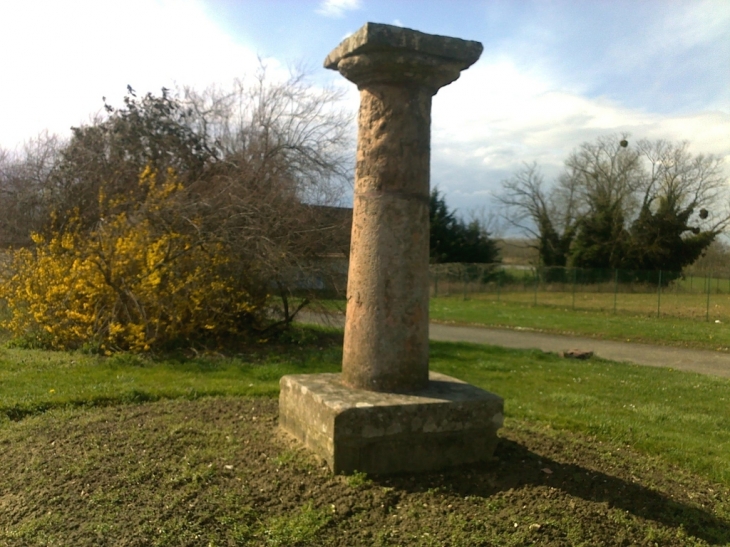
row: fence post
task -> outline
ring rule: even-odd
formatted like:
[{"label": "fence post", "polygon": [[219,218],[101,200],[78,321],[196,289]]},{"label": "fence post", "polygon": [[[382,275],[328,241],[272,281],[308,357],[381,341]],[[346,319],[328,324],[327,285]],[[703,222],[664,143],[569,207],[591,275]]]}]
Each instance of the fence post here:
[{"label": "fence post", "polygon": [[613,311],[614,315],[616,314],[617,310],[617,304],[618,282],[618,270],[619,269],[615,268],[614,273],[614,294]]},{"label": "fence post", "polygon": [[660,269],[658,273],[658,285],[657,294],[658,298],[657,303],[657,317],[660,317],[661,294],[662,280],[662,270]]},{"label": "fence post", "polygon": [[505,271],[503,270],[502,269],[499,275],[497,275],[497,302],[500,302],[501,291],[501,287],[502,273]]},{"label": "fence post", "polygon": [[462,270],[463,292],[463,300],[466,301],[467,299],[467,276],[466,267],[463,263],[462,266]]},{"label": "fence post", "polygon": [[434,275],[434,297],[438,297],[438,271],[436,271]]},{"label": "fence post", "polygon": [[535,277],[534,296],[533,305],[536,306],[537,304],[537,296],[539,281],[539,267],[535,267]]},{"label": "fence post", "polygon": [[572,280],[572,310],[575,311],[575,302],[576,284],[577,270],[574,266],[571,273],[573,273]]},{"label": "fence post", "polygon": [[706,282],[706,321],[709,322],[710,297],[710,292],[711,280],[710,276],[705,278]]}]

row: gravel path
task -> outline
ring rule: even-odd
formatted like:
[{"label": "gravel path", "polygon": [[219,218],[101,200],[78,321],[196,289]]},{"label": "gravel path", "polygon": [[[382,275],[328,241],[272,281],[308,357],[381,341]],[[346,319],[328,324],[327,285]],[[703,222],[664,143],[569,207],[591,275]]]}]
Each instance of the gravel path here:
[{"label": "gravel path", "polygon": [[[430,323],[430,339],[441,341],[466,342],[522,349],[537,349],[547,352],[559,352],[571,349],[593,351],[596,356],[607,359],[649,366],[671,368],[722,377],[730,378],[730,354],[705,350],[679,348],[638,343],[628,343],[590,338],[549,334],[527,330],[500,329]],[[302,313],[300,318],[302,322],[340,326],[344,325],[344,315],[322,315],[310,313]]]}]

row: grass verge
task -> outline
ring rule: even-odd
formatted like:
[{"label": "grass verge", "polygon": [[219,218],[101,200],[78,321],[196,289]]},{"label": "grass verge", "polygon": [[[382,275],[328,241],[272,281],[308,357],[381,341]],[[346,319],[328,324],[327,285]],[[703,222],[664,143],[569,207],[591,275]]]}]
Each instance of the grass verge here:
[{"label": "grass verge", "polygon": [[543,424],[551,428],[566,429],[594,436],[599,439],[628,446],[701,474],[730,486],[730,380],[679,371],[620,363],[594,358],[587,361],[566,360],[555,355],[534,350],[517,350],[461,343],[437,343],[431,342],[431,368],[467,381],[504,397],[506,415],[513,418]]},{"label": "grass verge", "polygon": [[188,399],[219,395],[234,396],[277,396],[279,380],[283,374],[338,371],[340,362],[342,333],[332,329],[298,328],[292,337],[280,344],[269,344],[243,348],[241,352],[225,355],[215,352],[194,356],[149,356],[121,353],[108,357],[89,354],[8,348],[0,348],[0,418],[15,420],[54,408],[70,406],[100,406],[181,398]]},{"label": "grass verge", "polygon": [[430,318],[435,321],[509,328],[527,328],[547,332],[593,337],[612,340],[641,342],[724,351],[730,351],[730,329],[727,324],[673,317],[661,317],[623,313],[614,314],[609,311],[572,310],[567,308],[544,306],[533,306],[525,303],[499,302],[478,298],[464,299],[456,296],[432,298],[430,302]]},{"label": "grass verge", "polygon": [[[506,398],[506,416],[596,436],[600,439],[627,445],[730,486],[730,380],[664,369],[617,363],[598,359],[575,361],[562,359],[553,354],[459,343],[431,342],[431,369],[463,379]],[[189,358],[154,359],[122,354],[108,358],[80,354],[13,349],[0,349],[0,420],[16,420],[54,408],[81,406],[87,407],[182,398],[191,399],[212,396],[278,396],[278,381],[283,374],[339,371],[341,360],[341,331],[311,327],[299,327],[299,343],[253,351],[232,356],[212,355]]]}]

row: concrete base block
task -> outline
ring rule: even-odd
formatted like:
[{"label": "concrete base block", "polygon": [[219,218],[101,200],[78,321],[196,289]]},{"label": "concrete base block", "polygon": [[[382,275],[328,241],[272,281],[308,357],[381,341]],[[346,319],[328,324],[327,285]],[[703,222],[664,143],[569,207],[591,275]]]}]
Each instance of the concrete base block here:
[{"label": "concrete base block", "polygon": [[433,471],[457,465],[490,460],[497,442],[497,431],[503,423],[503,398],[446,375],[430,372],[428,388],[415,393],[397,394],[352,389],[340,383],[340,374],[287,375],[281,378],[279,405],[279,426],[325,460],[335,474],[358,471],[379,475],[401,472],[416,472]]}]

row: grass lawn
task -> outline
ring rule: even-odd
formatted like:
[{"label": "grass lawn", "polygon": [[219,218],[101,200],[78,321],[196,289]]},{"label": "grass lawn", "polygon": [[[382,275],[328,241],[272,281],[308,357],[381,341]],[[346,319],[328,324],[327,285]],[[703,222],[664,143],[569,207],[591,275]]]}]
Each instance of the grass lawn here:
[{"label": "grass lawn", "polygon": [[598,283],[575,283],[541,279],[536,280],[532,269],[511,270],[512,282],[507,283],[491,281],[487,283],[472,281],[464,283],[460,264],[455,266],[449,279],[432,271],[431,295],[439,297],[453,296],[554,306],[579,310],[594,310],[649,315],[660,315],[701,320],[730,320],[730,279],[710,278],[691,276],[676,279],[660,288],[656,282],[657,275],[652,283],[630,283],[609,281]]},{"label": "grass lawn", "polygon": [[539,305],[534,306],[526,302],[498,302],[486,297],[473,296],[466,300],[459,296],[432,298],[430,302],[430,319],[437,321],[511,328],[517,327],[535,329],[540,331],[602,338],[615,340],[654,343],[726,351],[730,350],[730,325],[726,322],[710,322],[688,318],[662,316],[657,318],[655,314],[634,314],[623,312],[615,314],[611,311],[591,310],[573,310],[569,307]]},{"label": "grass lawn", "polygon": [[108,358],[86,354],[19,349],[0,349],[0,419],[16,420],[57,407],[77,406],[90,407],[181,398],[194,400],[203,397],[219,395],[234,396],[278,396],[278,383],[281,375],[294,373],[333,372],[338,369],[342,350],[332,343],[332,337],[342,337],[337,333],[302,329],[308,338],[300,344],[270,348],[263,346],[239,355],[210,354],[194,358],[169,358],[155,359],[124,353],[117,354]]},{"label": "grass lawn", "polygon": [[293,344],[247,349],[235,354],[155,359],[123,355],[111,357],[0,348],[0,545],[553,545],[730,545],[730,380],[605,361],[569,361],[551,354],[454,343],[431,343],[431,367],[504,396],[507,417],[495,463],[446,473],[384,479],[331,477],[310,455],[274,435],[279,377],[283,374],[340,370],[341,332],[307,327],[299,329]]},{"label": "grass lawn", "polygon": [[[570,291],[538,291],[537,295],[529,289],[524,291],[495,293],[469,293],[466,298],[471,298],[554,307],[572,310],[614,312],[614,305],[616,313],[645,316],[689,319],[699,322],[703,322],[719,320],[726,321],[730,319],[730,294],[711,294],[708,307],[707,294],[679,293],[668,290],[659,296],[656,292],[619,293],[615,295],[610,291],[599,292],[588,290],[577,290],[575,294]],[[453,292],[451,296],[464,296]]]}]

